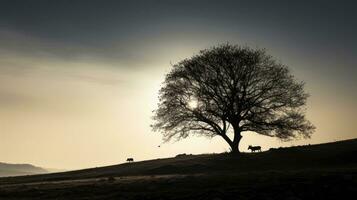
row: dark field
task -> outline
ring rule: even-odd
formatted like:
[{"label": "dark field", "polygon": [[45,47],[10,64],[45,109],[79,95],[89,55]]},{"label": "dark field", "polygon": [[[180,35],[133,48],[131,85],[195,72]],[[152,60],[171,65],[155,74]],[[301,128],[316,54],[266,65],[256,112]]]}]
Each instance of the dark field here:
[{"label": "dark field", "polygon": [[326,144],[276,149],[261,153],[236,155],[223,154],[183,156],[176,158],[160,159],[133,163],[61,173],[16,177],[0,178],[0,199],[146,199],[273,199],[353,199],[357,194],[357,139]]}]

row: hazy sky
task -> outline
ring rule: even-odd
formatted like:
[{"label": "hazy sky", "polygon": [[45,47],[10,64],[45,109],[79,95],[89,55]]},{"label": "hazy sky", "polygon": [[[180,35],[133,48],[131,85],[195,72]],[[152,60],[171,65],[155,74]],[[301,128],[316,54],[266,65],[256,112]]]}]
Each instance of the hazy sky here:
[{"label": "hazy sky", "polygon": [[357,4],[352,1],[270,1],[266,4],[261,1],[126,1],[22,0],[1,0],[0,13],[0,162],[29,163],[45,167],[74,169],[122,163],[128,156],[140,160],[172,156],[181,153],[206,153],[228,151],[228,147],[221,138],[208,139],[193,137],[180,142],[163,144],[158,148],[162,141],[159,133],[153,133],[150,128],[152,112],[156,107],[158,91],[166,73],[170,70],[171,64],[193,55],[202,49],[226,42],[268,49],[269,53],[291,68],[297,78],[306,82],[306,90],[312,95],[308,100],[307,116],[317,129],[311,139],[283,143],[276,139],[250,133],[244,134],[240,147],[244,152],[249,144],[260,145],[264,148],[333,141],[357,137],[356,117],[357,109],[357,38]]}]

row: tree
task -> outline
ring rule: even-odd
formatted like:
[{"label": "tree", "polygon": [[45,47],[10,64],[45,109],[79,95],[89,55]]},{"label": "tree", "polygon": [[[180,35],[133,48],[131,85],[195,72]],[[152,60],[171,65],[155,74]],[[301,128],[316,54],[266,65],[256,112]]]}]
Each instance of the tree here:
[{"label": "tree", "polygon": [[[265,49],[254,49],[244,46],[225,44],[200,51],[198,55],[185,59],[174,65],[171,71],[167,74],[159,95],[158,107],[154,112],[154,118],[153,130],[161,132],[166,142],[173,138],[180,139],[185,138],[191,134],[197,134],[209,137],[220,136],[229,144],[232,152],[239,152],[239,143],[242,137],[241,133],[249,131],[264,135],[278,138],[282,140],[288,140],[300,137],[309,138],[315,128],[309,121],[305,119],[304,108],[308,94],[304,92],[304,83],[297,81],[286,66],[278,62],[271,56],[267,54]],[[229,136],[230,131],[234,136]]]}]

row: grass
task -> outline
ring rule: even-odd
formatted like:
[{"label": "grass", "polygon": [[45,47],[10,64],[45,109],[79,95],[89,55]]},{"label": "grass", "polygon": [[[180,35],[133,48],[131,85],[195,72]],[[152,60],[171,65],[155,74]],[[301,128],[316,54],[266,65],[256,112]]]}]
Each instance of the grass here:
[{"label": "grass", "polygon": [[349,140],[333,143],[275,149],[260,153],[235,155],[225,154],[181,156],[177,158],[160,159],[96,168],[60,173],[14,177],[0,178],[0,199],[305,199],[309,198],[320,199],[338,199],[356,194],[357,182],[357,140]]}]

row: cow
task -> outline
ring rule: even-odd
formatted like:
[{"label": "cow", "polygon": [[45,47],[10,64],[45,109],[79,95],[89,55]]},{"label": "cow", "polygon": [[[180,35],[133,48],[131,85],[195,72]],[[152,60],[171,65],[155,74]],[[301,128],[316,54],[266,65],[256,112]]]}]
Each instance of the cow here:
[{"label": "cow", "polygon": [[134,159],[132,158],[127,158],[127,160],[125,161],[130,162],[134,162]]},{"label": "cow", "polygon": [[261,152],[261,146],[255,146],[249,145],[248,150],[252,150],[250,151],[253,152],[257,151]]}]

